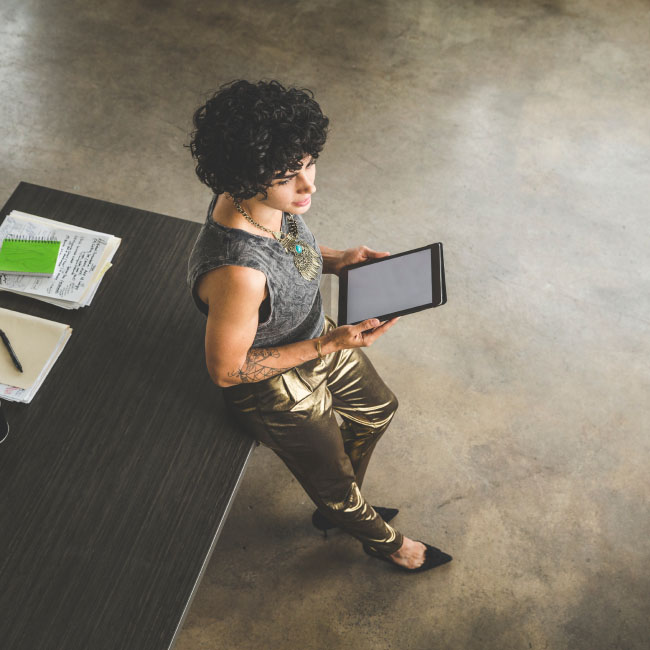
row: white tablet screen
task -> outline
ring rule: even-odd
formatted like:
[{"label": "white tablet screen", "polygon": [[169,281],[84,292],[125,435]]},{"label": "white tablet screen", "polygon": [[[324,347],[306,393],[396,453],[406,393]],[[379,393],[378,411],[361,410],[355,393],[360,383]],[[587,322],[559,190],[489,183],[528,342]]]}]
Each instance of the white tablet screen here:
[{"label": "white tablet screen", "polygon": [[432,252],[428,248],[420,251],[348,270],[347,307],[347,323],[353,323],[378,316],[433,303],[432,270]]}]

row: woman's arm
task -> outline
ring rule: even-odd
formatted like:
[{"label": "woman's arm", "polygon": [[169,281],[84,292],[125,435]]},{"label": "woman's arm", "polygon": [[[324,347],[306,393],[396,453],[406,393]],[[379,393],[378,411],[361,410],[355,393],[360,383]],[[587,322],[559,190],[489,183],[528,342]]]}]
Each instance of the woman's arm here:
[{"label": "woman's arm", "polygon": [[371,249],[366,246],[361,246],[344,250],[337,250],[324,246],[319,246],[323,259],[323,273],[330,273],[338,275],[343,267],[370,259],[388,256],[391,253],[385,252],[378,252]]},{"label": "woman's arm", "polygon": [[354,326],[348,325],[337,328],[318,338],[276,347],[251,349],[258,326],[258,311],[264,296],[266,279],[262,272],[245,267],[225,266],[210,272],[202,280],[199,288],[201,297],[208,304],[209,312],[207,321],[205,346],[207,367],[212,380],[218,385],[224,387],[263,380],[318,357],[316,342],[320,341],[322,354],[325,355],[343,349],[369,346],[395,323],[397,318],[382,324],[376,319],[370,319]]}]

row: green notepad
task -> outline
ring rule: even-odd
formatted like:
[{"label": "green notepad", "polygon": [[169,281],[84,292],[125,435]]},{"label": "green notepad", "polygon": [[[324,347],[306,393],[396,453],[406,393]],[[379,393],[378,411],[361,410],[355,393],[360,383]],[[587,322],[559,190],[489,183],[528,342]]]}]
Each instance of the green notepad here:
[{"label": "green notepad", "polygon": [[61,243],[60,241],[51,240],[21,239],[4,239],[0,251],[0,274],[22,275],[45,276],[52,276],[55,270]]}]

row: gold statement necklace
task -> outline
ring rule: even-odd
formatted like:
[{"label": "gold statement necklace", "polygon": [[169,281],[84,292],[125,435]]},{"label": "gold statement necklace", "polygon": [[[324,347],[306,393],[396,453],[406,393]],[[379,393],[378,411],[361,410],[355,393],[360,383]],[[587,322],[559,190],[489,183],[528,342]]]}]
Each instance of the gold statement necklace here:
[{"label": "gold statement necklace", "polygon": [[244,217],[249,223],[258,228],[273,235],[274,238],[281,244],[285,251],[293,256],[294,264],[301,275],[306,279],[310,281],[317,277],[320,266],[320,258],[317,252],[310,245],[303,241],[298,239],[298,227],[293,215],[287,213],[287,219],[289,223],[289,232],[287,233],[273,231],[254,221],[251,217],[235,199],[234,204],[236,208]]}]

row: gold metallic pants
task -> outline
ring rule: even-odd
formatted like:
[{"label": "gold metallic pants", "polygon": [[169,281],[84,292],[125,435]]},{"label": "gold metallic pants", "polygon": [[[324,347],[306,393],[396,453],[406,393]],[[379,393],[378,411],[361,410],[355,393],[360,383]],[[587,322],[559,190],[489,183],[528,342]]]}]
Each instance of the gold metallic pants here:
[{"label": "gold metallic pants", "polygon": [[[223,390],[225,401],[238,423],[261,443],[270,448],[281,458],[323,514],[340,528],[379,551],[388,555],[399,549],[403,541],[403,535],[389,526],[363,498],[360,489],[374,447],[392,419],[398,405],[396,397],[384,383],[364,353],[359,348],[333,353],[321,361],[317,359],[260,382],[241,384]],[[334,322],[327,317],[324,333],[335,327]],[[340,413],[344,423],[339,427],[333,411]]]}]

